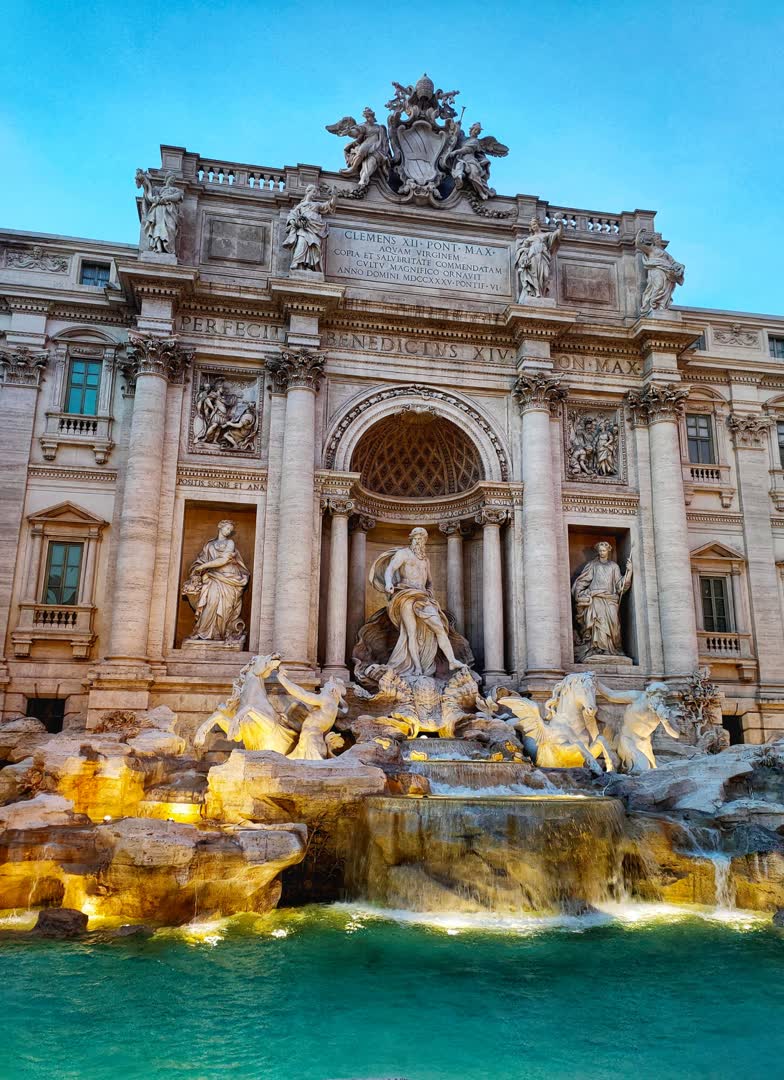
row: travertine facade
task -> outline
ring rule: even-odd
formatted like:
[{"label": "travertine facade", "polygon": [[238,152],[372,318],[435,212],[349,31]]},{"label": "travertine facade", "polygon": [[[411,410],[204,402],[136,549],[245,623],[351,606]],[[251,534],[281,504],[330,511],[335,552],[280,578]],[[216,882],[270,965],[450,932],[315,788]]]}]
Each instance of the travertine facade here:
[{"label": "travertine facade", "polygon": [[[165,145],[160,168],[139,174],[140,244],[132,246],[0,231],[0,455],[0,600],[3,716],[31,712],[30,700],[64,701],[66,726],[95,722],[108,709],[146,709],[162,703],[200,723],[216,707],[251,654],[279,652],[300,683],[311,686],[324,672],[345,679],[359,628],[383,601],[368,582],[369,568],[384,550],[404,546],[414,525],[426,526],[436,601],[467,639],[486,682],[541,694],[565,673],[582,670],[572,584],[604,540],[629,585],[620,595],[620,653],[589,661],[608,687],[640,690],[653,679],[679,683],[698,666],[708,664],[746,741],[763,741],[784,724],[784,318],[670,306],[684,269],[665,251],[651,212],[594,212],[556,207],[534,196],[497,196],[489,185],[490,161],[507,147],[456,120],[453,98],[424,81],[396,89],[386,129],[369,109],[361,125],[348,116],[332,127],[351,138],[345,172],[313,166],[271,169],[210,159]],[[201,550],[226,521],[251,579],[233,592],[234,649],[194,634],[194,614],[182,589]]]}]

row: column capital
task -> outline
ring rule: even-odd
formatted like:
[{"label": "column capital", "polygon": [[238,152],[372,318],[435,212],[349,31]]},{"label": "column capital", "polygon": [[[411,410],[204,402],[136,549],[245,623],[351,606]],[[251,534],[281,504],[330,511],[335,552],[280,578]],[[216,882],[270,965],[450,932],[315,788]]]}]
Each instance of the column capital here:
[{"label": "column capital", "polygon": [[727,425],[732,435],[735,447],[739,448],[763,449],[767,430],[772,425],[772,417],[751,413],[743,413],[732,411],[728,416]]},{"label": "column capital", "polygon": [[664,420],[674,421],[683,414],[686,400],[689,395],[689,387],[671,383],[666,384],[649,383],[641,387],[629,390],[626,395],[626,400],[633,422],[637,425],[646,425]]},{"label": "column capital", "polygon": [[367,533],[376,527],[376,519],[368,515],[359,514],[351,518],[351,528],[356,531],[358,530]]},{"label": "column capital", "polygon": [[44,350],[35,351],[23,345],[0,348],[0,371],[2,371],[4,384],[38,388],[41,374],[49,359],[49,352]]},{"label": "column capital", "polygon": [[531,410],[548,410],[552,413],[556,413],[561,404],[566,400],[568,392],[566,387],[562,385],[563,375],[552,376],[541,371],[530,371],[520,373],[515,382],[512,392],[514,399],[517,403],[521,413]]},{"label": "column capital", "polygon": [[130,332],[125,356],[116,363],[118,367],[125,377],[130,388],[135,387],[138,378],[143,375],[155,375],[173,384],[183,381],[184,372],[192,360],[195,349],[181,346],[179,339],[175,337],[159,337],[148,334],[141,334]]},{"label": "column capital", "polygon": [[326,354],[303,348],[288,349],[283,347],[278,356],[272,357],[266,365],[273,377],[273,385],[278,392],[287,391],[293,388],[304,388],[317,391],[324,375],[324,369],[326,362]]},{"label": "column capital", "polygon": [[439,531],[448,537],[455,535],[462,535],[461,528],[462,524],[458,519],[453,521],[447,521],[439,522],[438,527]]},{"label": "column capital", "polygon": [[508,520],[508,510],[502,507],[486,506],[475,516],[476,523],[483,527],[490,526],[501,526]]},{"label": "column capital", "polygon": [[321,498],[321,508],[323,512],[330,513],[334,516],[343,516],[348,517],[354,508],[354,502],[349,498],[337,495],[328,495]]}]

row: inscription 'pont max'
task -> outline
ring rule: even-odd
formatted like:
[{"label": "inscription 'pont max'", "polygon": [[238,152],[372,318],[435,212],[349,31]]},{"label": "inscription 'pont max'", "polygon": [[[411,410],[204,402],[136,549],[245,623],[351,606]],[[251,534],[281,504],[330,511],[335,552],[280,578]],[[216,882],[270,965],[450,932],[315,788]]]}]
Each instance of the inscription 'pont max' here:
[{"label": "inscription 'pont max'", "polygon": [[327,274],[350,279],[402,285],[409,285],[499,295],[510,294],[510,259],[508,249],[497,246],[345,228],[332,227],[327,242]]}]

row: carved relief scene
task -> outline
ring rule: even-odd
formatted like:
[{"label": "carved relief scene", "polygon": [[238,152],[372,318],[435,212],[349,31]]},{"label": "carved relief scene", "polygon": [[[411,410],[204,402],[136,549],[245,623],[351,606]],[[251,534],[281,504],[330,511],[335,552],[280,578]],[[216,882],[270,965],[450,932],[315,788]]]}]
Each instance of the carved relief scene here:
[{"label": "carved relief scene", "polygon": [[190,450],[195,453],[229,456],[259,457],[260,451],[259,434],[261,405],[258,376],[237,369],[199,368],[195,374],[191,411]]}]

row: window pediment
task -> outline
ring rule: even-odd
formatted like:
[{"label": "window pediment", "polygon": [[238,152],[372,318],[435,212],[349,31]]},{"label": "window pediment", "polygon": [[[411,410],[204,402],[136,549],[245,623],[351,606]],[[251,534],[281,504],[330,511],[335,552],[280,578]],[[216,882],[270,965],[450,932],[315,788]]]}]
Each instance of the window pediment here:
[{"label": "window pediment", "polygon": [[102,529],[108,524],[105,520],[93,514],[89,511],[69,501],[65,501],[37,512],[28,516],[28,521],[31,525],[35,524],[44,525],[49,524],[62,526],[89,527]]}]

